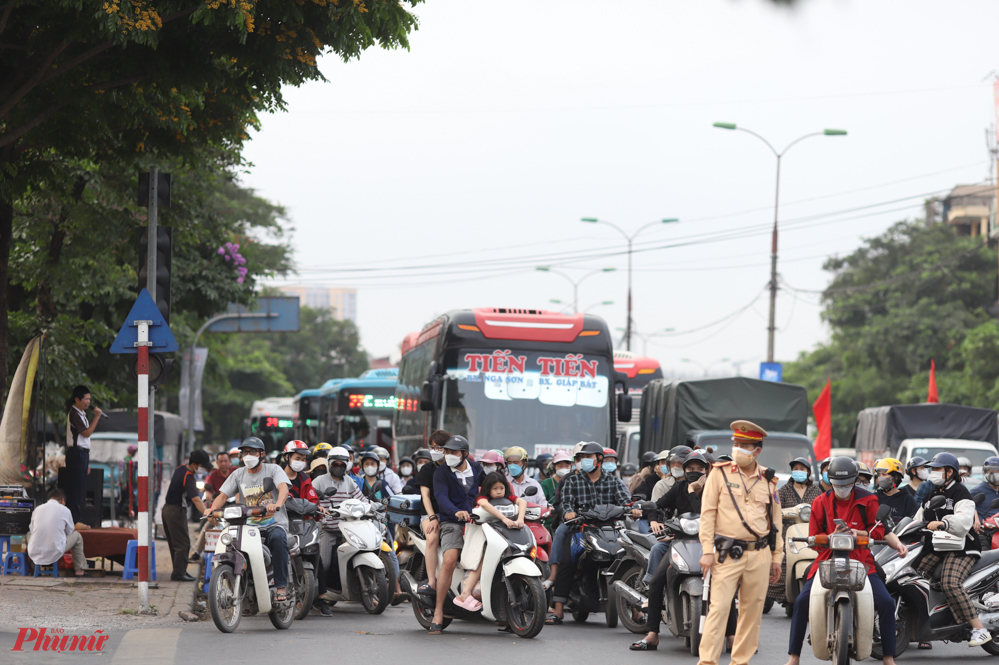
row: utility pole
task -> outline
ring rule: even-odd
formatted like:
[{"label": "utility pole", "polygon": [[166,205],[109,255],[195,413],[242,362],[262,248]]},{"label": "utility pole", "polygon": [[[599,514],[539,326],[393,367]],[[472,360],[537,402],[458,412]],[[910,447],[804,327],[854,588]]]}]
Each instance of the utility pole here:
[{"label": "utility pole", "polygon": [[[140,607],[141,612],[149,612],[148,584],[151,577],[151,564],[152,558],[148,553],[148,548],[155,545],[152,537],[153,531],[153,499],[155,492],[149,491],[150,478],[154,478],[155,438],[154,430],[155,416],[155,387],[148,389],[146,415],[146,420],[147,435],[145,444],[140,443],[140,450],[139,479],[139,527],[138,560]],[[147,289],[155,304],[157,300],[157,242],[158,166],[150,167],[148,211],[148,235],[146,265],[147,279]]]}]

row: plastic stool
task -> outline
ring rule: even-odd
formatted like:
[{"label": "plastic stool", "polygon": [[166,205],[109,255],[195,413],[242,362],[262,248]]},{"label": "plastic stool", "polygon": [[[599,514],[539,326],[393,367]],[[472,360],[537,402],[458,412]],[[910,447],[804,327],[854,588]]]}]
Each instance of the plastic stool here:
[{"label": "plastic stool", "polygon": [[0,574],[5,575],[16,572],[25,577],[28,577],[27,563],[28,565],[28,557],[26,552],[8,552],[4,556],[2,566],[0,566]]},{"label": "plastic stool", "polygon": [[[131,580],[138,574],[137,559],[138,540],[129,540],[127,544],[122,580]],[[157,581],[156,568],[155,545],[151,544],[148,548],[152,566],[152,581]]]},{"label": "plastic stool", "polygon": [[49,575],[55,578],[59,578],[59,559],[46,570],[42,570],[42,565],[35,563],[34,568],[33,577],[39,577],[43,575]]},{"label": "plastic stool", "polygon": [[215,552],[204,552],[202,558],[204,571],[203,578],[203,590],[206,594],[209,588],[209,584],[212,572],[212,562]]}]

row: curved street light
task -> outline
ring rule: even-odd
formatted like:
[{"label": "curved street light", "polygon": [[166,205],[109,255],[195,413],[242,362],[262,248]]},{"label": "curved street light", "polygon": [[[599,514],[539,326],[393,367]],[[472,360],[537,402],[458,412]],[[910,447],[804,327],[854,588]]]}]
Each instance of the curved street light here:
[{"label": "curved street light", "polygon": [[[611,267],[595,270],[587,273],[578,279],[574,280],[570,275],[561,271],[553,269],[548,266],[537,266],[535,270],[559,275],[567,279],[573,285],[573,302],[572,300],[573,314],[578,313],[578,287],[580,283],[589,277],[596,274],[616,271],[616,268]],[[553,299],[552,302],[558,302]]]},{"label": "curved street light", "polygon": [[781,162],[782,158],[791,147],[808,138],[816,136],[846,136],[848,131],[839,129],[827,129],[806,134],[794,140],[783,149],[779,151],[761,135],[751,130],[740,127],[734,123],[716,122],[712,126],[723,129],[741,131],[751,135],[762,141],[771,151],[776,158],[777,163],[774,214],[774,222],[772,242],[770,292],[770,305],[768,331],[767,362],[774,362],[775,312],[777,285],[778,212],[779,204]]}]

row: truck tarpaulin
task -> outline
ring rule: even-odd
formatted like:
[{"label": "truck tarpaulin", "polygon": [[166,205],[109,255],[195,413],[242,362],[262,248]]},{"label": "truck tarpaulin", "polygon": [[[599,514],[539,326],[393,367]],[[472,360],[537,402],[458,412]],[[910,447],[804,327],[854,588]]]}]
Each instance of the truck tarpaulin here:
[{"label": "truck tarpaulin", "polygon": [[857,426],[854,437],[854,445],[858,452],[895,452],[902,440],[918,438],[940,438],[987,442],[999,446],[999,429],[996,411],[988,409],[951,404],[939,404],[925,403],[919,404],[872,407],[861,411],[858,415]]},{"label": "truck tarpaulin", "polygon": [[641,407],[642,451],[660,451],[685,443],[687,433],[692,430],[710,430],[727,429],[732,421],[739,419],[750,420],[767,430],[806,434],[809,406],[807,391],[803,386],[741,377],[734,378],[671,381],[655,380],[645,387]]}]

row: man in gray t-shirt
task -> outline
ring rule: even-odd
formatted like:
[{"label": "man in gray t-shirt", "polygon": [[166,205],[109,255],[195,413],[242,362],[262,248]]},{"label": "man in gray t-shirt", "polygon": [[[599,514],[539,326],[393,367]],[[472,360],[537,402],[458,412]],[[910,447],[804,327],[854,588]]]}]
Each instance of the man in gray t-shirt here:
[{"label": "man in gray t-shirt", "polygon": [[[230,496],[239,496],[239,502],[252,507],[264,506],[268,509],[266,515],[247,519],[247,525],[259,527],[264,541],[271,553],[273,566],[275,587],[275,602],[285,602],[289,570],[289,554],[287,540],[288,519],[285,507],[290,484],[287,475],[280,466],[263,462],[266,454],[262,441],[254,436],[243,441],[240,447],[241,465],[230,474],[220,489],[211,507],[204,514],[209,517],[214,511],[222,508]],[[269,493],[263,491],[263,480],[269,477],[274,483],[276,489]],[[263,585],[257,580],[258,589]]]}]

